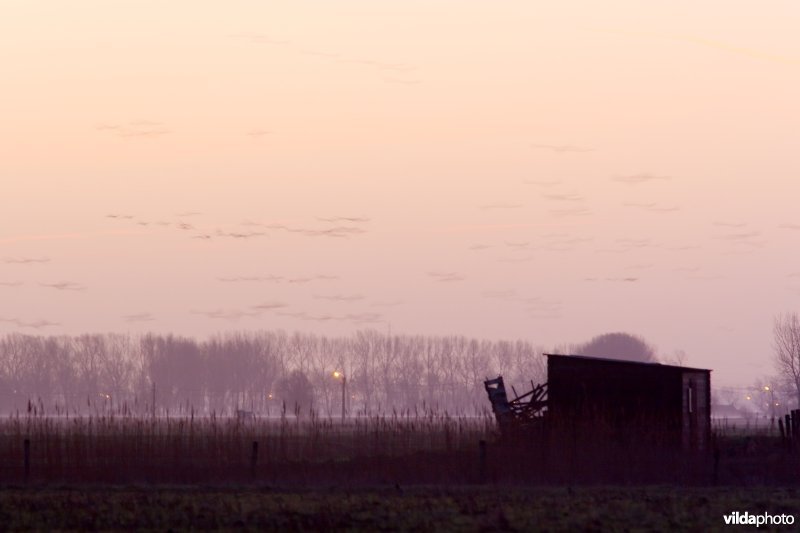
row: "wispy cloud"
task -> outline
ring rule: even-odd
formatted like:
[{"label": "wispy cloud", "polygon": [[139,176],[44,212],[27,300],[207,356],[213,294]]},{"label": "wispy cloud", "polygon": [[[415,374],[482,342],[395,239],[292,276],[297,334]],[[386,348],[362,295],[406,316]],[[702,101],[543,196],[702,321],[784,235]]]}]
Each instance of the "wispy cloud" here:
[{"label": "wispy cloud", "polygon": [[289,39],[262,34],[242,33],[229,36],[243,41],[261,45],[272,45],[287,52],[310,57],[333,64],[350,65],[356,66],[377,73],[385,82],[405,84],[416,84],[422,81],[412,74],[418,69],[413,65],[401,62],[388,61],[371,58],[349,56],[334,50],[324,49],[293,42]]},{"label": "wispy cloud", "polygon": [[446,233],[477,232],[484,232],[489,231],[493,232],[502,231],[513,229],[536,228],[542,225],[539,223],[510,223],[508,224],[470,224],[452,225],[441,227],[425,228],[425,231],[436,231]]},{"label": "wispy cloud", "polygon": [[585,199],[584,196],[574,192],[570,193],[560,193],[542,194],[542,197],[546,199],[555,201],[572,202],[582,201]]},{"label": "wispy cloud", "polygon": [[50,288],[61,291],[84,291],[88,288],[85,286],[77,283],[66,281],[51,283],[39,283],[40,286]]},{"label": "wispy cloud", "polygon": [[723,227],[738,228],[745,227],[747,223],[741,222],[719,221],[714,221],[713,224],[715,226]]},{"label": "wispy cloud", "polygon": [[760,231],[748,231],[750,232],[745,232],[729,233],[715,236],[714,238],[719,240],[738,241],[749,241],[760,236]]},{"label": "wispy cloud", "polygon": [[676,245],[672,246],[665,246],[664,249],[672,251],[684,251],[700,249],[701,247],[698,245]]},{"label": "wispy cloud", "polygon": [[333,217],[316,217],[316,220],[323,222],[332,223],[346,222],[351,223],[365,223],[370,222],[371,218],[356,216],[335,216]]},{"label": "wispy cloud", "polygon": [[219,281],[229,283],[252,282],[288,283],[299,284],[309,283],[315,281],[326,281],[339,280],[338,276],[323,274],[306,276],[296,276],[292,277],[275,275],[255,276],[239,276],[219,277],[215,278]]},{"label": "wispy cloud", "polygon": [[316,281],[323,281],[338,280],[339,278],[338,276],[324,275],[314,275],[316,276],[298,277],[291,277],[286,279],[288,283],[298,284],[302,284],[311,282]]},{"label": "wispy cloud", "polygon": [[349,295],[335,294],[333,295],[314,295],[313,298],[319,300],[324,300],[342,302],[353,302],[363,300],[364,296],[359,294]]},{"label": "wispy cloud", "polygon": [[608,277],[610,278],[606,278],[605,277],[606,281],[613,282],[626,283],[630,283],[639,281],[639,277]]},{"label": "wispy cloud", "polygon": [[246,276],[224,277],[218,277],[217,280],[222,282],[226,282],[230,283],[235,282],[280,282],[286,279],[284,276],[279,276],[269,275],[267,276]]},{"label": "wispy cloud", "polygon": [[28,321],[17,318],[0,318],[0,322],[12,323],[22,328],[41,329],[49,327],[59,326],[61,324],[59,323],[41,319],[38,320]]},{"label": "wispy cloud", "polygon": [[285,316],[305,321],[325,322],[332,321],[345,321],[360,324],[384,322],[383,315],[377,313],[354,313],[342,315],[324,314],[314,314],[301,311],[296,312],[278,312],[277,315]]},{"label": "wispy cloud", "polygon": [[363,313],[354,313],[343,315],[340,319],[359,324],[373,323],[384,322],[383,315],[377,313],[373,313],[365,312]]},{"label": "wispy cloud", "polygon": [[251,306],[252,309],[256,309],[260,310],[265,311],[284,308],[288,305],[282,302],[273,301],[271,302],[266,302],[259,304]]},{"label": "wispy cloud", "polygon": [[619,238],[614,240],[614,244],[613,247],[609,248],[598,249],[597,252],[624,253],[634,250],[647,248],[656,246],[652,240],[648,238]]},{"label": "wispy cloud", "polygon": [[154,316],[150,313],[135,313],[137,314],[123,315],[123,321],[134,323],[139,322],[148,322],[155,321]]},{"label": "wispy cloud", "polygon": [[335,315],[325,314],[310,314],[304,311],[294,311],[292,312],[278,312],[277,315],[281,316],[285,316],[302,320],[308,321],[312,321],[323,322],[337,319]]},{"label": "wispy cloud", "polygon": [[251,222],[250,225],[261,225],[269,229],[280,230],[290,233],[295,233],[311,237],[323,237],[346,238],[355,235],[366,233],[364,228],[356,226],[337,226],[319,229],[290,226],[283,224],[260,224]]},{"label": "wispy cloud", "polygon": [[47,263],[51,261],[51,259],[46,257],[33,258],[27,257],[20,257],[18,258],[4,258],[3,262],[7,264],[40,264]]},{"label": "wispy cloud", "polygon": [[0,282],[0,286],[5,287],[18,287],[23,285],[23,283],[18,281],[14,282]]},{"label": "wispy cloud", "polygon": [[[238,239],[243,240],[249,239],[257,237],[265,236],[267,234],[264,232],[257,232],[253,231],[249,232],[226,232],[221,230],[217,230],[216,235],[217,237]],[[205,234],[200,237],[204,238],[211,237]]]},{"label": "wispy cloud", "polygon": [[561,306],[561,302],[537,296],[522,296],[518,294],[516,290],[509,289],[486,291],[481,294],[484,298],[501,300],[514,303],[521,305],[523,310],[528,317],[538,319],[554,319],[560,317]]},{"label": "wispy cloud", "polygon": [[201,315],[211,319],[219,319],[233,321],[237,321],[243,318],[250,318],[260,316],[261,312],[259,311],[247,311],[234,309],[232,310],[217,309],[219,310],[203,311],[191,311],[191,314]]},{"label": "wispy cloud", "polygon": [[565,234],[554,234],[549,236],[545,236],[545,242],[539,247],[544,250],[561,252],[574,250],[579,245],[595,241],[593,237],[587,237],[573,236]]},{"label": "wispy cloud", "polygon": [[587,208],[583,207],[573,207],[575,208],[552,209],[548,212],[553,216],[558,217],[578,217],[587,216],[591,215],[591,211]]},{"label": "wispy cloud", "polygon": [[428,275],[436,281],[439,282],[452,282],[465,280],[462,276],[454,272],[447,272],[435,271],[433,272],[428,272]]}]

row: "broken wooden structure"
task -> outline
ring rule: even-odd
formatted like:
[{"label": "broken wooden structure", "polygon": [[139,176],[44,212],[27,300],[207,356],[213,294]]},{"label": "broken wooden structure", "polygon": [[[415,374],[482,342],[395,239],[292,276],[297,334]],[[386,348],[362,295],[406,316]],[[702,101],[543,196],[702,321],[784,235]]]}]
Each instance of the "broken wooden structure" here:
[{"label": "broken wooden structure", "polygon": [[484,381],[485,387],[501,432],[505,435],[523,433],[533,427],[542,427],[554,431],[564,431],[617,442],[635,440],[640,443],[702,451],[709,448],[711,431],[710,404],[710,370],[668,365],[584,356],[547,354],[547,383],[535,386],[527,393],[518,396],[513,387],[514,399],[508,400],[503,377]]},{"label": "broken wooden structure", "polygon": [[487,379],[484,383],[494,413],[502,432],[506,434],[510,432],[523,431],[541,422],[547,407],[547,384],[534,385],[531,380],[531,390],[519,396],[513,386],[511,387],[515,397],[509,401],[502,376],[491,380]]}]

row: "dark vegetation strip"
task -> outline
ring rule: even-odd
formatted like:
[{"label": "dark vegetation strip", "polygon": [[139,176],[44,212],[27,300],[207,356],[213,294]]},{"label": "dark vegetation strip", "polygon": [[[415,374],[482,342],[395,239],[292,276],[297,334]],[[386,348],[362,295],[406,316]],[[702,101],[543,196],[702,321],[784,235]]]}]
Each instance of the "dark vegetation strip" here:
[{"label": "dark vegetation strip", "polygon": [[348,490],[334,487],[310,491],[280,491],[246,488],[103,488],[35,489],[13,488],[0,491],[0,521],[7,530],[199,529],[298,530],[335,531],[339,530],[368,531],[394,530],[455,531],[507,530],[512,531],[602,531],[641,530],[664,531],[692,530],[712,531],[725,529],[723,516],[734,511],[772,514],[791,513],[800,519],[800,494],[796,489],[685,488],[663,487],[636,488],[618,487],[534,489],[482,487],[438,488],[427,487]]}]

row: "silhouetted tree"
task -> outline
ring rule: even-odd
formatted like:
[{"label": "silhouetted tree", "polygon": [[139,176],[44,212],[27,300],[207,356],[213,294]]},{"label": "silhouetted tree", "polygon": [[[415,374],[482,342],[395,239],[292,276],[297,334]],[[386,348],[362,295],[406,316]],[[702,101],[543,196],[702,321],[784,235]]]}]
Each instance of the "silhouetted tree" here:
[{"label": "silhouetted tree", "polygon": [[314,392],[312,386],[305,373],[299,370],[294,370],[278,382],[277,388],[278,398],[285,403],[287,412],[292,413],[292,412],[305,413],[313,406],[313,400]]},{"label": "silhouetted tree", "polygon": [[156,402],[158,411],[190,408],[194,411],[224,413],[240,408],[262,411],[270,405],[272,414],[284,399],[290,414],[298,406],[306,413],[312,405],[327,414],[338,412],[341,382],[332,377],[333,370],[343,371],[347,377],[348,403],[352,412],[390,413],[424,406],[453,413],[486,408],[482,379],[500,374],[526,389],[531,379],[540,383],[544,378],[544,361],[539,348],[526,341],[483,341],[461,337],[394,335],[390,337],[376,330],[364,330],[347,337],[333,338],[305,333],[287,334],[281,331],[235,332],[214,336],[204,341],[170,335],[148,334],[136,337],[115,334],[48,337],[15,333],[0,336],[0,411],[11,412],[24,407],[29,399],[47,404],[47,413],[56,405],[74,412],[126,406],[139,413],[149,413],[154,383],[156,387]]},{"label": "silhouetted tree", "polygon": [[795,311],[778,316],[774,319],[773,332],[773,341],[775,352],[775,362],[779,375],[793,386],[799,406],[800,404],[800,319]]},{"label": "silhouetted tree", "polygon": [[611,358],[623,360],[645,362],[656,362],[657,360],[654,348],[647,343],[643,338],[631,334],[619,332],[605,334],[595,337],[585,344],[577,346],[577,354],[582,355]]}]

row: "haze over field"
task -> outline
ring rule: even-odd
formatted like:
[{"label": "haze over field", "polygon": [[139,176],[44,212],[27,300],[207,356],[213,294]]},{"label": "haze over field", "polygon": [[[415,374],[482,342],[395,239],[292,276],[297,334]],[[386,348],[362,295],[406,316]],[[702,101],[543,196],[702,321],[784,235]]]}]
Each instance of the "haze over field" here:
[{"label": "haze over field", "polygon": [[0,82],[0,333],[168,332],[201,337],[227,330],[284,328],[338,336],[369,327],[401,333],[523,339],[545,346],[584,341],[607,331],[627,331],[641,335],[666,354],[685,349],[690,366],[712,368],[714,384],[738,384],[772,372],[772,317],[800,307],[800,137],[796,132],[800,119],[800,6],[795,2],[555,2],[357,1],[319,2],[209,1],[7,0],[0,9]]}]

